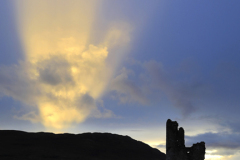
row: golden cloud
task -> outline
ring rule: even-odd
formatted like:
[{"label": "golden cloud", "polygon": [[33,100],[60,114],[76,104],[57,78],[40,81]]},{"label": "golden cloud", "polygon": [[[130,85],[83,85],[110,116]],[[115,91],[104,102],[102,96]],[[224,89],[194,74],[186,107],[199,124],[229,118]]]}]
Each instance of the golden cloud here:
[{"label": "golden cloud", "polygon": [[[39,1],[27,0],[16,1],[17,17],[18,21],[19,33],[25,54],[25,60],[13,68],[15,75],[15,82],[10,88],[3,85],[0,89],[5,94],[23,102],[31,106],[37,106],[38,114],[31,112],[26,114],[20,118],[34,122],[38,119],[45,127],[56,129],[60,129],[68,127],[73,123],[78,123],[82,122],[92,113],[98,113],[97,117],[101,117],[97,108],[96,102],[104,92],[111,77],[116,65],[106,62],[110,54],[109,49],[126,46],[129,41],[128,28],[126,23],[116,22],[123,25],[112,25],[107,32],[105,36],[99,44],[90,44],[89,41],[91,35],[91,31],[99,1],[95,0],[85,1],[73,0],[69,1],[61,0],[43,0]],[[107,118],[114,114],[110,111],[105,109]],[[2,77],[6,77],[9,75],[1,73]],[[24,88],[19,87],[24,84]],[[7,67],[8,70],[13,67]]]}]

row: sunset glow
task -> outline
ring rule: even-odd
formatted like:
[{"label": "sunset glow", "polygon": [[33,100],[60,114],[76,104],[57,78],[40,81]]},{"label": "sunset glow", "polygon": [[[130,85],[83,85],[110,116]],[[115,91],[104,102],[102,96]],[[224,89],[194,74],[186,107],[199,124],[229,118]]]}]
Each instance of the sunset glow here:
[{"label": "sunset glow", "polygon": [[[27,97],[33,99],[39,111],[39,119],[44,126],[59,129],[68,127],[73,123],[79,123],[84,121],[93,111],[97,109],[95,101],[102,95],[111,76],[115,66],[109,66],[106,61],[109,54],[108,48],[112,48],[120,44],[127,43],[127,41],[124,42],[122,32],[118,27],[110,28],[99,44],[90,44],[89,40],[92,34],[92,28],[94,23],[96,6],[101,1],[92,0],[87,2],[83,1],[75,0],[67,4],[65,0],[51,1],[46,0],[40,1],[24,0],[26,1],[16,1],[16,7],[18,11],[17,15],[20,35],[25,53],[25,59],[21,64],[21,68],[28,74],[25,78],[37,92],[36,94],[31,93]],[[19,99],[24,102],[28,102],[24,99]]]}]

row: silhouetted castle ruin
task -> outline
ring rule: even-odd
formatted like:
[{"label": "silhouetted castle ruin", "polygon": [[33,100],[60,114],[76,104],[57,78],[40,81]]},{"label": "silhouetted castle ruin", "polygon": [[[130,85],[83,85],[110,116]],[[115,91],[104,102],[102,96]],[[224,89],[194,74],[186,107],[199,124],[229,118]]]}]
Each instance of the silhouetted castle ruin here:
[{"label": "silhouetted castle ruin", "polygon": [[181,126],[178,130],[178,124],[176,121],[172,121],[169,119],[167,120],[166,129],[166,160],[204,160],[205,158],[205,142],[202,142],[194,144],[193,145],[192,147],[185,147],[184,132],[184,130]]}]

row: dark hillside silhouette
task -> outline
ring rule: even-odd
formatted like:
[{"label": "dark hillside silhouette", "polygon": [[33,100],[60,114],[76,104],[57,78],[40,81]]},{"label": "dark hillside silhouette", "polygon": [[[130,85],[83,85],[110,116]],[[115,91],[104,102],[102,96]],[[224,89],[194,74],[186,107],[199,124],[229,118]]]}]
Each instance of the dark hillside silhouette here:
[{"label": "dark hillside silhouette", "polygon": [[165,154],[156,149],[152,148],[143,142],[137,141],[127,136],[123,136],[115,134],[107,133],[94,133],[72,134],[64,133],[66,134],[57,134],[40,132],[38,133],[30,133],[21,131],[7,130],[0,130],[0,160],[57,160],[124,160],[165,160],[166,157]]}]

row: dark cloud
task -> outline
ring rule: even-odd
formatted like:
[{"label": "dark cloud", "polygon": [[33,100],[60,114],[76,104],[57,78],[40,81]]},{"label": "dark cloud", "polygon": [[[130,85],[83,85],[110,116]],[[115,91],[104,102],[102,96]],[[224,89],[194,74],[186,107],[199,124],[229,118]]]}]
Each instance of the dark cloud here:
[{"label": "dark cloud", "polygon": [[240,151],[240,138],[239,140],[240,134],[240,127],[239,125],[240,121],[236,118],[235,117],[227,118],[227,116],[223,116],[219,114],[215,113],[215,114],[191,118],[190,120],[208,121],[206,122],[215,124],[216,128],[218,132],[208,132],[194,136],[185,136],[186,138],[186,146],[190,146],[194,143],[202,141],[205,141],[207,150],[214,150],[214,152],[206,153],[209,155],[233,155]]},{"label": "dark cloud", "polygon": [[[137,74],[131,70],[124,68],[121,73],[112,81],[112,87],[111,89],[116,91],[122,95],[118,98],[123,100],[125,96],[127,100],[131,99],[138,102],[149,102],[153,100],[153,96],[157,98],[153,101],[159,101],[160,98],[164,93],[172,103],[174,107],[179,108],[183,116],[184,117],[188,117],[191,113],[195,112],[197,107],[194,105],[195,101],[200,97],[205,88],[202,82],[194,81],[181,81],[181,79],[174,75],[173,75],[166,71],[161,63],[154,61],[148,61],[143,63],[139,62],[134,63],[139,67],[138,69],[139,73]],[[131,74],[135,76],[129,76],[131,72]]]},{"label": "dark cloud", "polygon": [[160,145],[155,146],[158,148],[166,148],[166,145],[164,145],[160,144]]},{"label": "dark cloud", "polygon": [[33,122],[31,123],[36,123],[41,121],[41,117],[37,114],[35,114],[37,113],[33,111],[31,112],[30,112],[19,117],[19,116],[14,115],[14,118],[21,120],[27,120]]},{"label": "dark cloud", "polygon": [[[35,89],[34,85],[36,84],[30,82],[29,79],[25,78],[28,76],[27,73],[26,73],[19,69],[22,68],[27,67],[25,66],[20,66],[14,65],[16,66],[1,66],[0,69],[0,91],[3,95],[8,96],[10,96],[17,100],[22,101],[24,100],[24,103],[29,104],[35,105],[34,100],[39,93],[39,91]],[[29,98],[30,96],[31,94],[31,98]]]},{"label": "dark cloud", "polygon": [[240,134],[240,125],[238,124],[240,124],[239,120],[233,121],[226,120],[224,121],[219,122],[221,126],[227,128],[231,130],[231,132]]},{"label": "dark cloud", "polygon": [[39,75],[42,82],[52,85],[55,85],[66,82],[72,82],[72,80],[70,66],[66,59],[63,58],[59,56],[53,56],[48,59],[41,62],[40,61],[39,68]]},{"label": "dark cloud", "polygon": [[[207,133],[201,134],[194,136],[185,136],[186,138],[186,144],[187,146],[191,146],[192,144],[200,141],[204,141],[207,149],[214,149],[218,150],[218,152],[213,154],[220,154],[220,152],[222,155],[227,154],[225,155],[233,154],[240,149],[240,140],[239,138],[240,134],[226,132],[222,132],[216,133],[209,132]],[[219,151],[221,150],[221,152]],[[225,152],[222,152],[223,151]]]},{"label": "dark cloud", "polygon": [[181,111],[183,116],[186,117],[188,116],[195,111],[196,111],[196,107],[194,106],[194,102],[200,95],[201,89],[205,87],[202,83],[193,81],[182,82],[180,78],[173,75],[164,70],[163,66],[159,63],[155,61],[144,62],[144,69],[147,71],[146,74],[149,75],[148,77],[152,78],[152,88],[156,88],[163,91],[168,97],[175,107],[179,108]]},{"label": "dark cloud", "polygon": [[117,92],[118,95],[121,102],[123,103],[135,101],[139,102],[142,104],[146,104],[147,102],[146,96],[144,93],[144,92],[143,88],[138,85],[134,81],[129,78],[130,74],[134,74],[132,70],[128,70],[125,68],[123,68],[118,76],[112,80],[111,85],[111,89]]},{"label": "dark cloud", "polygon": [[77,102],[79,107],[89,109],[90,108],[94,108],[96,104],[95,105],[95,101],[93,97],[88,94],[83,94],[82,96],[78,98]]}]

